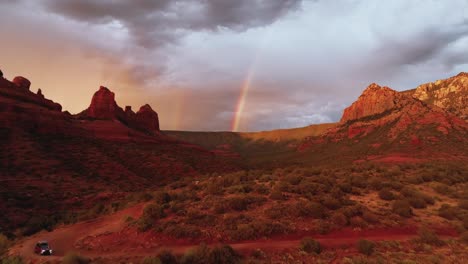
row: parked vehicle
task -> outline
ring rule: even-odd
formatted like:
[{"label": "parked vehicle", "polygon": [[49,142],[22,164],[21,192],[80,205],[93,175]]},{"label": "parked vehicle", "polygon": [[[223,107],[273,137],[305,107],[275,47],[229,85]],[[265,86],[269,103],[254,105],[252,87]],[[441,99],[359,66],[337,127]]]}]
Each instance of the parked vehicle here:
[{"label": "parked vehicle", "polygon": [[46,241],[39,241],[36,245],[34,249],[34,251],[36,254],[43,255],[52,255],[53,250],[50,247],[48,242]]}]

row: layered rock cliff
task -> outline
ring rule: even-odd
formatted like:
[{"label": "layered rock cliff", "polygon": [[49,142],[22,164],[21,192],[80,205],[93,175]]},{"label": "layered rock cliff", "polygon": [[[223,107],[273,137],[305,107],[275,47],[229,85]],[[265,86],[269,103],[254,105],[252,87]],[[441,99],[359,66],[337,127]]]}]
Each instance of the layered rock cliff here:
[{"label": "layered rock cliff", "polygon": [[463,119],[468,121],[468,73],[463,72],[455,76],[444,80],[439,80],[435,82],[428,83],[418,86],[414,92],[413,97],[425,102],[439,107],[458,116]]}]

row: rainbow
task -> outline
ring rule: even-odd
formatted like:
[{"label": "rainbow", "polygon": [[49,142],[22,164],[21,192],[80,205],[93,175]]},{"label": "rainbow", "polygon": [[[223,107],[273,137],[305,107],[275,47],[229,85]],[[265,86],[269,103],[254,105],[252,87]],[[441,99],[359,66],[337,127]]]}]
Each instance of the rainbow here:
[{"label": "rainbow", "polygon": [[251,87],[252,81],[255,74],[256,66],[264,46],[272,33],[272,27],[265,34],[261,43],[257,49],[257,51],[245,78],[241,86],[241,90],[239,95],[233,120],[232,119],[231,132],[238,132],[247,99],[248,93]]},{"label": "rainbow", "polygon": [[[248,72],[247,76],[243,82],[237,104],[235,113],[234,118],[232,122],[232,132],[238,132],[240,124],[246,101],[249,90],[251,85],[252,79],[254,75],[254,67],[251,67],[250,71]],[[254,61],[253,65],[257,64]]]}]

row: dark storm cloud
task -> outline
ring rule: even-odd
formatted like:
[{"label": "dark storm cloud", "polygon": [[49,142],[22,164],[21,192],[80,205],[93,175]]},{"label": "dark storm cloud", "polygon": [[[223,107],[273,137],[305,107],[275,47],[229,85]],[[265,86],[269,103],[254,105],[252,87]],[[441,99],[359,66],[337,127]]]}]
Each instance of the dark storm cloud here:
[{"label": "dark storm cloud", "polygon": [[199,1],[193,0],[158,0],[154,1],[148,0],[104,0],[100,1],[86,0],[44,0],[44,7],[50,11],[67,18],[88,23],[109,23],[115,21],[123,25],[138,44],[151,48],[164,45],[176,40],[187,32],[208,30],[213,31],[224,29],[240,31],[251,28],[270,24],[290,11],[300,7],[302,0],[284,0],[280,1],[262,0],[203,0]]}]

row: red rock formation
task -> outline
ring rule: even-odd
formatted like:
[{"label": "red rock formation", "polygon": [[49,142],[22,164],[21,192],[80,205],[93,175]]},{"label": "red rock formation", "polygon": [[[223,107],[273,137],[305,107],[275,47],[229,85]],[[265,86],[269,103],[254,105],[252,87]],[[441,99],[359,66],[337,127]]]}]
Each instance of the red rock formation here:
[{"label": "red rock formation", "polygon": [[468,122],[468,73],[462,72],[455,76],[447,79],[421,85],[416,88],[413,93],[413,97],[430,104],[435,105],[447,111],[455,114]]},{"label": "red rock formation", "polygon": [[159,125],[158,114],[148,105],[143,105],[137,113],[132,111],[131,106],[126,106],[125,111],[117,105],[115,98],[115,94],[106,87],[101,86],[99,90],[94,94],[89,108],[78,115],[78,118],[108,120],[117,120],[129,128],[136,129],[146,133],[151,133],[159,131]]},{"label": "red rock formation", "polygon": [[118,119],[118,112],[121,112],[122,110],[117,104],[115,100],[115,94],[107,88],[101,85],[100,88],[93,96],[91,103],[89,107],[86,111],[86,116],[91,118],[100,119]]},{"label": "red rock formation", "polygon": [[150,105],[146,104],[142,106],[136,114],[135,118],[138,126],[143,129],[151,131],[158,131],[160,130],[159,126],[159,122],[158,115],[151,107]]},{"label": "red rock formation", "polygon": [[387,87],[382,87],[374,83],[373,83],[367,87],[358,99],[352,105],[345,109],[342,117],[340,122],[346,122],[352,120],[356,120],[364,117],[376,115],[381,114],[387,111],[395,110],[400,108],[404,105],[408,103],[408,97],[405,96]]},{"label": "red rock formation", "polygon": [[[35,94],[29,91],[30,83],[26,78],[22,77],[15,77],[16,82],[11,82],[3,78],[0,78],[0,95],[13,99],[17,100],[21,102],[29,103],[46,108],[50,110],[59,111],[62,109],[61,105],[50,100],[45,98],[41,93]],[[20,87],[20,89],[17,88]]]},{"label": "red rock formation", "polygon": [[18,87],[27,90],[29,90],[31,83],[29,80],[21,76],[18,76],[13,79],[13,83]]}]

